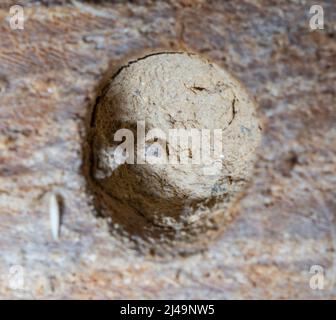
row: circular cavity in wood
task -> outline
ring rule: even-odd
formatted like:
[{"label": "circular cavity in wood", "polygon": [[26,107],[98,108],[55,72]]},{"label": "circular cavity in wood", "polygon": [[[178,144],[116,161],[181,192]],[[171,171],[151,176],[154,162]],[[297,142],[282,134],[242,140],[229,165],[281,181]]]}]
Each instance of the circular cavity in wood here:
[{"label": "circular cavity in wood", "polygon": [[182,52],[153,54],[132,61],[118,70],[105,87],[94,109],[90,134],[92,180],[103,214],[112,217],[112,226],[117,227],[123,236],[134,240],[141,249],[150,248],[156,252],[165,252],[168,248],[179,251],[194,251],[206,245],[212,235],[222,230],[232,219],[232,207],[250,179],[255,161],[255,151],[260,141],[261,131],[255,105],[243,86],[229,73],[215,64],[194,54]]}]

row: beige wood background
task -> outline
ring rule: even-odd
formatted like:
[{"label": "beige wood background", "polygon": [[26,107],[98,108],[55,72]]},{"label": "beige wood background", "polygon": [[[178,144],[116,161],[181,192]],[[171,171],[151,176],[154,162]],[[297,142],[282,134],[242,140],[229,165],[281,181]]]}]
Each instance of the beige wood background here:
[{"label": "beige wood background", "polygon": [[[336,4],[333,0],[321,2],[325,13],[325,29],[313,31],[309,29],[309,1],[134,1],[130,2],[104,1],[4,1],[0,5],[0,298],[113,298],[215,298],[335,298],[336,288],[335,218],[336,212],[336,41]],[[106,222],[96,216],[82,170],[83,157],[82,151],[85,140],[84,124],[90,104],[94,101],[97,88],[111,63],[140,52],[157,48],[190,50],[207,55],[219,64],[226,67],[244,83],[256,98],[265,121],[264,136],[254,179],[239,205],[239,215],[224,233],[202,253],[188,257],[177,257],[164,261],[140,255],[110,235]],[[64,203],[60,241],[52,241],[48,209],[48,192],[61,193]],[[25,23],[24,30],[11,30],[8,21],[9,7],[14,4],[24,4]],[[309,286],[311,265],[322,265],[325,273],[324,290],[312,290]],[[25,281],[21,289],[16,288],[11,281],[14,272],[11,266],[22,266]]]}]

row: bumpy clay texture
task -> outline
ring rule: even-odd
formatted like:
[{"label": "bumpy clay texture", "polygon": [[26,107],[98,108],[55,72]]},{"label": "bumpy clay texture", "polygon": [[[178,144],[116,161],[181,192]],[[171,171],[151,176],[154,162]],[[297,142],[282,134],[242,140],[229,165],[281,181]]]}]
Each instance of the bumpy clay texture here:
[{"label": "bumpy clay texture", "polygon": [[[261,129],[256,113],[255,105],[241,84],[226,71],[215,64],[197,55],[184,52],[169,52],[149,55],[131,62],[119,70],[112,78],[95,108],[93,115],[92,150],[94,156],[93,175],[108,204],[108,211],[115,213],[111,215],[131,232],[149,238],[168,234],[175,239],[184,239],[208,229],[219,229],[230,216],[228,211],[251,177],[255,158],[255,150],[260,141]],[[119,129],[130,129],[134,136],[134,151],[130,148],[122,150],[116,134]],[[133,146],[133,141],[125,136],[123,145]],[[205,161],[204,150],[208,150],[212,161]],[[177,133],[177,141],[172,137]],[[184,129],[179,132],[172,129]],[[143,136],[140,129],[144,128]]]},{"label": "bumpy clay texture", "polygon": [[[336,160],[336,93],[335,89],[336,69],[336,17],[335,0],[318,1],[324,9],[324,29],[311,30],[310,25],[312,1],[223,1],[217,0],[131,1],[1,0],[0,5],[0,245],[0,299],[32,298],[37,299],[314,299],[336,299],[336,293]],[[83,154],[87,147],[86,130],[91,117],[88,106],[94,104],[102,78],[113,65],[121,66],[131,59],[155,51],[180,51],[184,49],[204,55],[236,76],[256,99],[263,122],[262,140],[251,182],[234,206],[235,218],[204,251],[186,257],[177,255],[171,259],[160,260],[131,249],[110,232],[108,218],[97,217],[83,173]],[[55,241],[52,236],[48,202],[50,193],[61,194],[63,201],[59,239]],[[10,6],[20,4],[24,6],[25,30],[12,30],[9,22]],[[320,275],[312,266],[323,267],[324,290],[312,289]],[[125,215],[114,214],[109,208],[113,225]],[[197,239],[210,239],[205,233],[198,233]],[[18,270],[23,271],[23,281],[18,281]],[[137,224],[136,214],[128,219]],[[196,90],[198,95],[206,93]]]}]

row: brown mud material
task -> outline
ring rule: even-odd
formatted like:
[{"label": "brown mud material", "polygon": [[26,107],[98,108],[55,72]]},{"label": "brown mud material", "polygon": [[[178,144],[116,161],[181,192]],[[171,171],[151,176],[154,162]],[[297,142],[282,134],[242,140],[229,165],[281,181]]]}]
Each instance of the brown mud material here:
[{"label": "brown mud material", "polygon": [[[183,52],[154,53],[132,61],[120,69],[110,79],[93,111],[90,134],[92,156],[87,158],[94,161],[89,163],[97,191],[97,203],[105,201],[105,208],[98,209],[105,215],[112,217],[111,228],[127,232],[129,238],[140,240],[139,248],[144,251],[143,240],[152,252],[168,253],[167,246],[176,246],[183,252],[186,244],[177,246],[175,242],[188,242],[188,252],[206,244],[211,240],[211,230],[219,231],[232,220],[232,206],[250,179],[255,161],[255,150],[260,141],[261,128],[256,116],[256,106],[241,84],[226,71],[209,61],[194,54]],[[205,161],[202,152],[209,155],[209,161]],[[132,136],[128,136],[124,129],[129,129]],[[138,148],[142,148],[143,152],[137,153]],[[120,142],[124,138],[122,149]],[[143,133],[139,130],[143,125]],[[117,138],[118,130],[122,130]],[[218,141],[214,143],[215,136]]]},{"label": "brown mud material", "polygon": [[[128,2],[102,1],[2,0],[0,6],[0,297],[10,299],[23,297],[53,299],[63,298],[82,299],[243,299],[328,299],[336,297],[335,267],[336,185],[336,90],[336,9],[334,0],[319,1],[324,10],[324,30],[311,30],[309,26],[311,1],[134,1]],[[122,66],[134,57],[144,56],[143,51],[187,51],[206,56],[240,80],[256,100],[264,121],[261,145],[257,152],[256,169],[250,184],[234,207],[235,219],[204,251],[185,257],[177,256],[163,262],[132,250],[109,231],[108,218],[99,218],[85,180],[83,152],[87,147],[85,121],[98,93],[97,88],[112,65]],[[61,196],[63,201],[60,211],[61,222],[58,242],[52,237],[48,202],[50,193]],[[9,6],[19,4],[24,6],[25,30],[11,30],[9,23]],[[314,264],[324,268],[324,290],[314,290],[309,288]],[[15,270],[23,270],[24,285],[21,289],[13,286]]]}]

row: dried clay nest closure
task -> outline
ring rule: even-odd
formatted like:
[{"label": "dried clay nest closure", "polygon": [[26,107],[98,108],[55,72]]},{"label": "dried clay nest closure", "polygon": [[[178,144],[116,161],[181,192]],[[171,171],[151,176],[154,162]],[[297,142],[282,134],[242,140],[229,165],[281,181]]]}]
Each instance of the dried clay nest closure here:
[{"label": "dried clay nest closure", "polygon": [[[260,141],[261,130],[256,113],[256,106],[242,85],[226,71],[215,64],[195,54],[183,52],[165,52],[148,55],[130,62],[119,69],[109,80],[94,107],[89,131],[90,149],[90,183],[95,193],[100,213],[111,218],[111,228],[113,233],[145,250],[158,253],[171,252],[194,252],[205,246],[212,237],[224,228],[232,219],[232,207],[251,177],[255,160],[255,151]],[[203,161],[203,151],[209,149],[210,161]],[[179,136],[174,140],[174,134],[193,134],[185,140]],[[132,133],[134,141],[125,132]],[[129,147],[134,143],[134,151]]]}]

